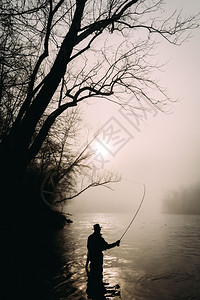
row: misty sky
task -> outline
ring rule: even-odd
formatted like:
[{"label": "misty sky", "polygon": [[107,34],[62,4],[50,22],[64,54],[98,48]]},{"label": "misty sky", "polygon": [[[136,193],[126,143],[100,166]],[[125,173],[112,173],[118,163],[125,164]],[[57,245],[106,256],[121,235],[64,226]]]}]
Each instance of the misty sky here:
[{"label": "misty sky", "polygon": [[[181,99],[180,101],[170,104],[170,109],[172,113],[166,114],[150,109],[149,113],[142,117],[142,122],[138,125],[135,119],[123,114],[118,107],[104,100],[102,103],[96,102],[92,105],[83,104],[80,109],[84,112],[84,122],[87,122],[94,132],[103,126],[106,126],[110,122],[116,130],[120,127],[123,131],[122,141],[109,151],[104,148],[102,154],[104,157],[104,168],[112,170],[122,175],[122,181],[112,186],[114,190],[112,191],[101,187],[93,189],[83,194],[77,199],[72,201],[67,210],[70,212],[82,211],[86,212],[90,211],[95,212],[111,212],[114,207],[119,211],[129,211],[134,210],[138,206],[143,194],[143,186],[134,182],[140,182],[146,184],[147,190],[143,209],[147,212],[159,209],[162,197],[169,190],[192,185],[200,181],[200,127],[199,114],[200,110],[199,91],[199,86],[200,82],[199,78],[200,62],[199,56],[200,50],[200,30],[196,30],[190,40],[180,47],[170,45],[165,42],[159,45],[157,51],[159,60],[163,62],[169,61],[163,68],[163,72],[159,74],[160,84],[165,87],[172,99]],[[170,9],[182,6],[184,14],[200,11],[200,2],[196,0],[189,1],[185,0],[179,1],[167,1],[167,5],[171,5]]]}]

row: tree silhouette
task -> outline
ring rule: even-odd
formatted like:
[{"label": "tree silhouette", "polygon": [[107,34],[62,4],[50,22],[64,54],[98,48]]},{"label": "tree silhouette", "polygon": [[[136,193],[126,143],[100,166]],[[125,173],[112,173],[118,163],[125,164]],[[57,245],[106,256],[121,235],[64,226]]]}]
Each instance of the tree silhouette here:
[{"label": "tree silhouette", "polygon": [[163,199],[163,210],[165,213],[180,214],[191,214],[195,215],[195,214],[199,215],[200,213],[200,200],[199,202],[200,196],[200,189],[199,184],[196,184],[192,186],[182,187],[177,190],[171,191],[167,194],[165,196]]},{"label": "tree silhouette", "polygon": [[[5,195],[9,186],[18,187],[28,166],[36,158],[58,117],[75,107],[81,102],[88,101],[93,98],[105,99],[113,102],[127,109],[133,109],[137,114],[137,109],[141,109],[140,101],[146,101],[160,109],[169,100],[164,91],[151,76],[152,70],[157,67],[151,60],[152,50],[157,43],[156,38],[162,38],[173,44],[180,44],[187,38],[191,30],[198,27],[199,14],[183,18],[181,14],[176,12],[161,19],[161,14],[164,10],[164,1],[160,0],[147,1],[139,0],[82,0],[66,1],[62,0],[34,1],[25,1],[21,0],[9,1],[3,0],[0,5],[1,31],[1,59],[0,80],[1,84],[0,95],[1,107],[0,111],[1,133],[0,156],[1,163],[0,180]],[[127,95],[131,95],[131,101],[127,103]]]}]

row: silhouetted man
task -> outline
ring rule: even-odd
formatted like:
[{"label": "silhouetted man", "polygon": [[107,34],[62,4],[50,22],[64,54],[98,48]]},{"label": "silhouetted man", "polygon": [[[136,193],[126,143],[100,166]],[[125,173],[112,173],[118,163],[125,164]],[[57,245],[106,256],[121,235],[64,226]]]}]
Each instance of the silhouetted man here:
[{"label": "silhouetted man", "polygon": [[120,245],[120,240],[116,241],[115,243],[109,244],[105,241],[100,232],[101,230],[101,226],[100,228],[99,224],[95,224],[94,227],[94,233],[89,236],[88,239],[87,246],[88,250],[88,254],[87,258],[86,267],[87,272],[89,272],[88,269],[88,265],[90,262],[90,275],[94,280],[98,280],[98,279],[102,280],[103,264],[103,255],[102,251],[105,250],[115,247]]}]

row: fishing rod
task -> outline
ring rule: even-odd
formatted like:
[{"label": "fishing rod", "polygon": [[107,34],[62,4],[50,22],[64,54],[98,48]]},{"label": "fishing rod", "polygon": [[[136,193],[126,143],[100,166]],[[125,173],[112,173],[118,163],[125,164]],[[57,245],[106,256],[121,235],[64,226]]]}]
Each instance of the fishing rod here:
[{"label": "fishing rod", "polygon": [[136,212],[131,220],[131,221],[127,227],[119,240],[121,241],[124,236],[132,224],[136,217],[141,207],[145,197],[146,192],[146,188],[145,184],[141,183],[143,186],[144,187],[143,194],[141,201]]}]

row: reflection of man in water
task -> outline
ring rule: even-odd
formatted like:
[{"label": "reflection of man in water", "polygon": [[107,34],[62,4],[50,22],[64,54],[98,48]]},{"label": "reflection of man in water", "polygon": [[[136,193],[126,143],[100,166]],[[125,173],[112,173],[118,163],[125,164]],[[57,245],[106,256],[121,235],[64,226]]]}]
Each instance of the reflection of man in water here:
[{"label": "reflection of man in water", "polygon": [[101,280],[102,279],[103,265],[103,255],[102,251],[108,249],[115,247],[120,245],[120,240],[116,241],[115,243],[109,244],[105,241],[100,232],[101,230],[101,226],[100,228],[99,224],[95,224],[94,227],[94,233],[89,236],[88,239],[87,246],[88,250],[88,254],[87,258],[86,267],[87,273],[88,271],[88,265],[90,261],[90,276],[95,280],[99,279]]}]

